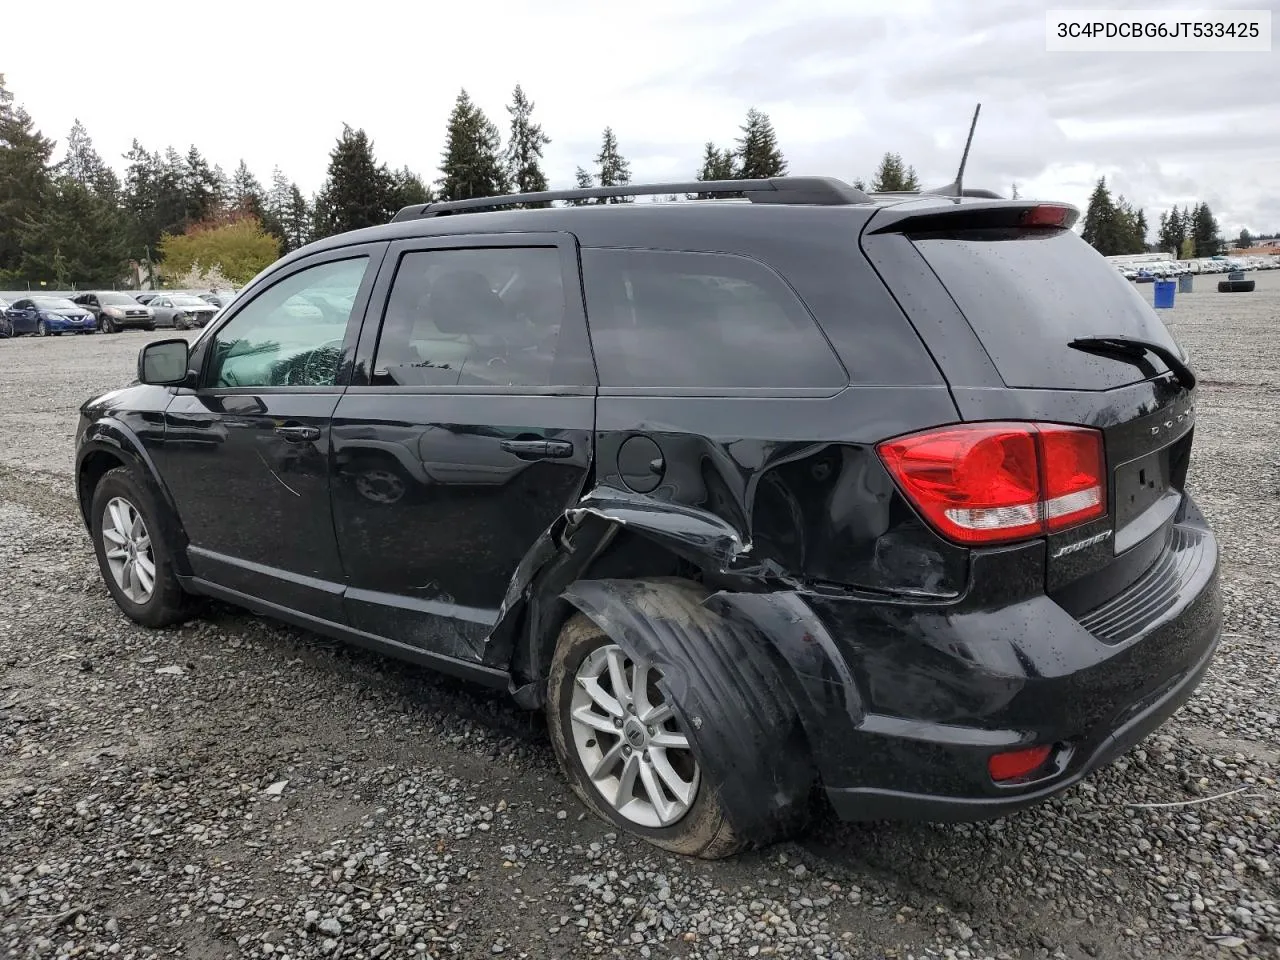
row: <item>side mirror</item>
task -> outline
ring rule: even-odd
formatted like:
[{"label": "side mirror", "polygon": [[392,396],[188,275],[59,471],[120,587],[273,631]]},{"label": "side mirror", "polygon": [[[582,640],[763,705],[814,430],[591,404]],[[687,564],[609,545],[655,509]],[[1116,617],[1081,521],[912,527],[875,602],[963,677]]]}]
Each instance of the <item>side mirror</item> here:
[{"label": "side mirror", "polygon": [[141,383],[153,385],[174,385],[184,382],[188,374],[189,352],[189,343],[184,339],[177,338],[153,342],[144,346],[140,352],[138,362],[138,378]]}]

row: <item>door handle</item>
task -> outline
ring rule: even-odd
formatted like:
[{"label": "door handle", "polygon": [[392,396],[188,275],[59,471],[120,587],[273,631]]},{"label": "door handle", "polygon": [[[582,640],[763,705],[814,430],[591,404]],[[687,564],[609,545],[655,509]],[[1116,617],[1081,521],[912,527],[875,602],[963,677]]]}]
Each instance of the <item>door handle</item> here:
[{"label": "door handle", "polygon": [[321,432],[318,427],[302,425],[283,425],[275,428],[275,434],[290,442],[316,441],[320,438]]},{"label": "door handle", "polygon": [[558,440],[504,440],[499,443],[501,449],[524,459],[563,458],[571,457],[573,452],[573,446],[570,442]]}]

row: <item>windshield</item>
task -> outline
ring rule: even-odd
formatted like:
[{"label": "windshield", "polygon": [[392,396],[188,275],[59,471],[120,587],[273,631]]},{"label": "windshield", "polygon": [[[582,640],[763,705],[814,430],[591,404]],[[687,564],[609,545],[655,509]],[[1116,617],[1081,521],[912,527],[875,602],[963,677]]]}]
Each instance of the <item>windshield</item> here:
[{"label": "windshield", "polygon": [[175,306],[188,306],[207,307],[208,303],[202,299],[192,296],[174,296],[170,299]]},{"label": "windshield", "polygon": [[1080,337],[1118,335],[1148,340],[1181,354],[1175,340],[1143,295],[1076,234],[1068,230],[1000,229],[913,238],[915,245],[946,287],[982,343],[1003,380],[1009,387],[1103,390],[1138,382],[1163,372],[1165,365],[1153,356],[1136,363],[1131,359],[1106,357],[1067,348],[1070,341]]},{"label": "windshield", "polygon": [[68,299],[62,298],[40,297],[42,298],[34,298],[34,302],[38,308],[49,310],[80,310],[81,308]]},{"label": "windshield", "polygon": [[137,301],[127,295],[119,293],[103,293],[98,295],[99,303],[107,305],[137,305]]}]

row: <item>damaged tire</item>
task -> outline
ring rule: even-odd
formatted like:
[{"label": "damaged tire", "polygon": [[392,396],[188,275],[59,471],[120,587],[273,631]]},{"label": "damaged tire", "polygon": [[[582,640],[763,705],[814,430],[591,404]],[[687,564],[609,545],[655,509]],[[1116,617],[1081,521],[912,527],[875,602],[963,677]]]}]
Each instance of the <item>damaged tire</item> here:
[{"label": "damaged tire", "polygon": [[747,840],[735,834],[715,784],[702,768],[670,702],[657,685],[662,673],[653,665],[636,662],[587,616],[578,613],[567,622],[560,634],[549,670],[547,714],[553,747],[576,795],[599,817],[670,852],[713,860],[742,850]]}]

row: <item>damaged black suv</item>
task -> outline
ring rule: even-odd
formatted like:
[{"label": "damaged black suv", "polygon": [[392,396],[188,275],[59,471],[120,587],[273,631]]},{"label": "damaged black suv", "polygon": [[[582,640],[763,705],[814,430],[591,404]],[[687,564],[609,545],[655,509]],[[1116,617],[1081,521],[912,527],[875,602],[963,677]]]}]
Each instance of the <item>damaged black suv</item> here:
[{"label": "damaged black suv", "polygon": [[[311,243],[261,273],[198,337],[150,343],[139,357],[139,383],[86,402],[77,433],[77,492],[107,587],[128,617],[155,628],[176,622],[207,596],[510,691],[521,707],[546,710],[552,743],[576,792],[597,815],[668,850],[714,858],[795,830],[823,794],[844,818],[964,819],[1000,815],[1071,786],[1153,730],[1193,692],[1220,634],[1217,542],[1185,488],[1195,419],[1195,377],[1178,345],[1140,295],[1074,233],[1075,209],[980,194],[876,196],[821,177],[570,191],[408,207],[389,224]],[[589,202],[685,192],[712,198],[664,203]]]}]

